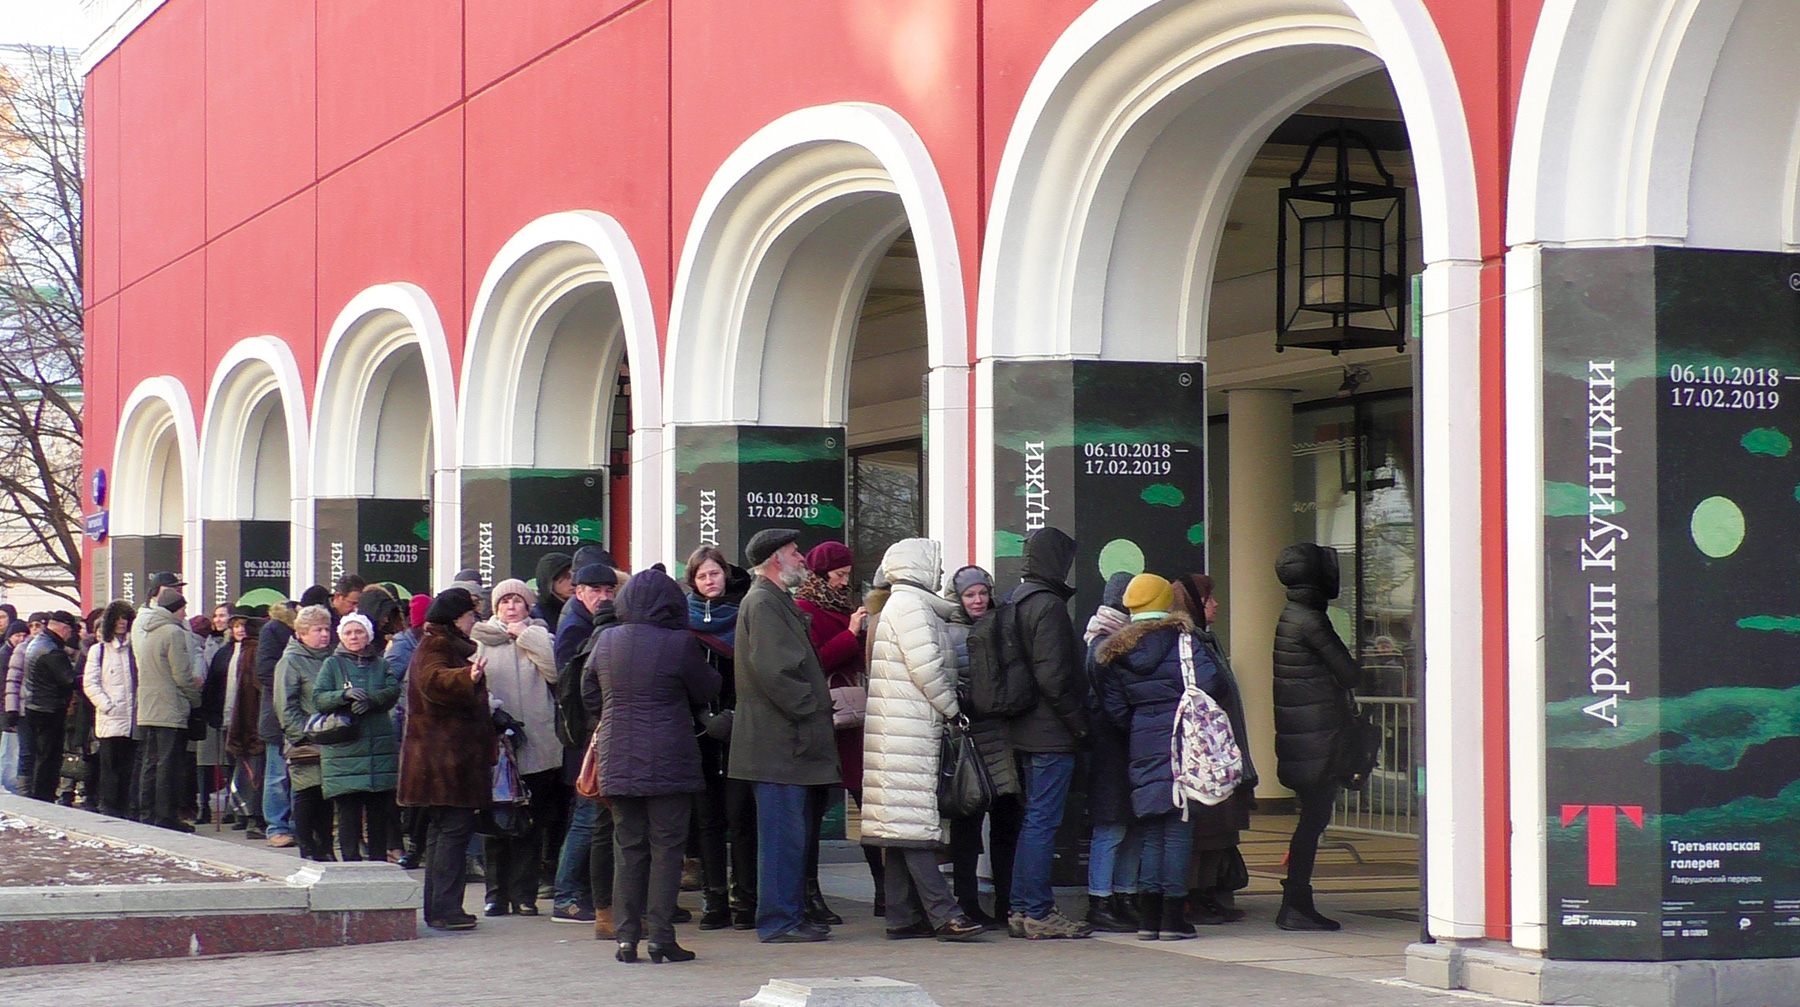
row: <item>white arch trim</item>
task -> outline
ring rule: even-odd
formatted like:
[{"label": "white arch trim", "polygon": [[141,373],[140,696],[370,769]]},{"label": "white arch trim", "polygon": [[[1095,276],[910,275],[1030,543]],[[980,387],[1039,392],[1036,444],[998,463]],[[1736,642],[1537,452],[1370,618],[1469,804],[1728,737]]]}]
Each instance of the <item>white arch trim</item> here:
[{"label": "white arch trim", "polygon": [[867,150],[886,178],[866,177],[855,182],[868,192],[890,189],[898,195],[917,245],[928,329],[928,366],[968,366],[969,354],[962,268],[953,220],[938,172],[921,138],[901,116],[886,107],[868,103],[848,102],[799,109],[776,119],[752,135],[720,165],[698,202],[678,266],[671,311],[665,401],[676,402],[674,384],[683,352],[697,352],[693,343],[709,320],[699,317],[702,271],[721,250],[715,246],[719,227],[731,214],[735,195],[767,165],[820,144],[843,143]]},{"label": "white arch trim", "polygon": [[556,246],[572,245],[585,249],[604,272],[592,281],[610,283],[618,302],[627,354],[633,372],[632,417],[635,428],[662,425],[662,396],[660,358],[652,299],[640,258],[624,227],[612,216],[587,209],[549,214],[527,224],[502,246],[487,270],[476,298],[462,363],[464,379],[458,410],[458,439],[467,449],[473,435],[470,422],[481,423],[482,417],[469,417],[470,391],[477,381],[471,370],[495,338],[519,338],[520,333],[496,333],[500,301],[512,293],[518,269]]},{"label": "white arch trim", "polygon": [[242,518],[234,506],[221,503],[246,474],[236,471],[236,441],[244,435],[242,424],[245,414],[271,392],[280,398],[289,446],[288,457],[290,497],[298,502],[308,498],[307,482],[309,433],[304,386],[294,354],[283,340],[269,334],[246,338],[230,348],[216,367],[206,400],[200,432],[200,485],[208,497],[200,502],[200,520]]},{"label": "white arch trim", "polygon": [[[1228,202],[1245,165],[1277,119],[1344,80],[1385,63],[1409,130],[1420,204],[1423,259],[1423,374],[1418,396],[1423,423],[1421,496],[1427,512],[1422,563],[1427,600],[1425,733],[1434,764],[1425,784],[1432,813],[1425,839],[1430,876],[1425,914],[1432,935],[1468,939],[1486,933],[1485,767],[1479,747],[1454,742],[1482,734],[1482,461],[1480,427],[1480,221],[1474,158],[1455,73],[1423,0],[1243,0],[1235,4],[1194,4],[1178,0],[1098,0],[1056,41],[1029,87],[1001,158],[982,265],[977,320],[975,561],[992,561],[993,548],[992,361],[1097,356],[1103,350],[1093,305],[1105,302],[1115,242],[1100,229],[1118,226],[1131,180],[1108,174],[1116,159],[1146,158],[1147,141],[1132,130],[1141,123],[1157,133],[1171,120],[1160,100],[1191,84],[1217,80],[1214,90],[1236,89],[1235,104],[1215,97],[1198,128],[1224,145],[1203,181],[1197,215],[1167,226],[1192,229],[1200,246],[1183,277],[1160,276],[1159,295],[1184,298],[1182,321],[1204,312],[1212,255]],[[1152,360],[1202,355],[1182,331]]]},{"label": "white arch trim", "polygon": [[[632,380],[632,553],[634,565],[646,566],[662,557],[661,539],[663,386],[662,367],[652,300],[640,258],[625,228],[612,216],[589,209],[552,213],[530,222],[504,244],[485,273],[474,307],[462,364],[463,381],[457,411],[456,439],[464,460],[500,464],[504,449],[486,450],[475,438],[492,423],[502,428],[499,445],[511,444],[511,416],[476,416],[480,361],[500,338],[522,343],[527,331],[498,332],[507,299],[519,292],[514,285],[536,281],[553,288],[565,282],[609,283],[616,301]],[[524,276],[531,266],[557,249],[574,247],[583,251],[553,269],[554,275]],[[441,544],[451,573],[460,567],[461,532]],[[460,529],[460,479],[444,498]],[[612,380],[609,374],[597,376],[597,380]]]},{"label": "white arch trim", "polygon": [[[446,584],[455,571],[455,543],[460,542],[457,469],[456,406],[453,368],[441,317],[423,289],[411,283],[395,282],[368,287],[353,297],[334,319],[324,346],[314,391],[309,445],[311,495],[355,496],[354,461],[346,444],[328,444],[323,434],[332,417],[360,415],[366,389],[350,368],[360,360],[365,369],[405,346],[417,345],[424,363],[433,445],[432,468],[433,582]],[[303,531],[295,536],[294,583],[310,583],[315,579],[313,514],[302,514]],[[359,336],[377,339],[380,345],[359,348]],[[332,465],[331,452],[340,455]]]},{"label": "white arch trim", "polygon": [[[1163,63],[1107,71],[1142,74],[1143,80],[1107,79],[1094,86],[1108,92],[1099,98],[1074,92],[1097,76],[1089,64],[1117,38],[1182,7],[1180,0],[1100,0],[1073,21],[1046,56],[1024,96],[998,166],[981,271],[976,323],[976,357],[1094,355],[1096,348],[1071,346],[1067,330],[1072,305],[1059,305],[1052,325],[1026,325],[1017,342],[1001,331],[996,315],[1010,300],[1067,301],[1051,292],[1003,293],[1001,271],[1030,245],[1064,259],[1081,246],[1084,220],[1104,194],[1093,191],[1128,127],[1171,90],[1235,60],[1301,45],[1358,48],[1384,63],[1399,100],[1411,141],[1421,213],[1423,262],[1480,262],[1479,206],[1473,153],[1457,80],[1434,21],[1420,0],[1272,0],[1239,6],[1217,21],[1219,30],[1174,53],[1151,50]],[[1251,140],[1273,129],[1280,110],[1272,110],[1231,140],[1241,146],[1233,163],[1213,180],[1223,187],[1208,212],[1222,222],[1238,177],[1255,152]],[[1069,133],[1090,141],[1074,143],[1076,163],[1044,165],[1050,138]],[[1052,170],[1077,181],[1050,206],[1033,199]],[[1297,83],[1296,102],[1338,82],[1329,77]],[[1055,289],[1072,290],[1073,278],[1059,276]],[[1194,17],[1211,16],[1208,11],[1189,8]]]},{"label": "white arch trim", "polygon": [[[183,578],[192,581],[199,571],[198,514],[198,494],[199,442],[191,400],[183,382],[173,376],[161,375],[144,379],[128,395],[121,409],[111,468],[113,485],[109,491],[114,518],[118,517],[120,499],[140,508],[148,497],[149,475],[145,465],[158,439],[171,429],[176,439],[177,455],[182,468],[183,504]],[[133,535],[144,533],[126,520],[124,534]]]}]

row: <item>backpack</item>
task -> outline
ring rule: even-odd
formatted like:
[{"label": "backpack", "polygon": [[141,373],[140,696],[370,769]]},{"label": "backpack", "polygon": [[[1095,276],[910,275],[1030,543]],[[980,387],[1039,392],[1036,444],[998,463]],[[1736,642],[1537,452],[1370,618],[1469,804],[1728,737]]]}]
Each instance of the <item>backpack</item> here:
[{"label": "backpack", "polygon": [[587,714],[581,688],[587,662],[601,630],[597,628],[580,645],[569,663],[560,671],[555,694],[556,713],[555,728],[559,742],[566,747],[581,747],[587,744]]},{"label": "backpack", "polygon": [[1186,822],[1189,800],[1208,806],[1217,805],[1231,796],[1241,782],[1243,765],[1241,751],[1234,736],[1228,716],[1212,697],[1198,687],[1194,667],[1193,637],[1187,633],[1181,633],[1179,644],[1184,690],[1176,710],[1171,740],[1171,759],[1173,774],[1173,803]]},{"label": "backpack", "polygon": [[967,712],[973,717],[1010,719],[1029,713],[1037,705],[1037,691],[1031,669],[1023,657],[1019,639],[1016,600],[1008,600],[982,615],[971,627],[967,639],[969,659]]}]

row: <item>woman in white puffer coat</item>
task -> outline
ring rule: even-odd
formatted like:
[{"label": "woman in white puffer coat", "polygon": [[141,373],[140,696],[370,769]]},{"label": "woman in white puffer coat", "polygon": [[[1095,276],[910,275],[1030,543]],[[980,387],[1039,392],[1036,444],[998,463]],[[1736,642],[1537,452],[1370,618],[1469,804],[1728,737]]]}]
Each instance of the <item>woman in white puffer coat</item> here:
[{"label": "woman in white puffer coat", "polygon": [[862,843],[885,847],[886,920],[889,937],[936,937],[943,941],[978,938],[984,928],[964,917],[937,865],[938,851],[947,844],[947,830],[938,810],[937,785],[941,739],[946,722],[959,717],[952,646],[946,625],[952,604],[937,594],[942,569],[940,545],[929,539],[905,539],[890,546],[881,565],[892,590],[875,628],[864,733]]}]

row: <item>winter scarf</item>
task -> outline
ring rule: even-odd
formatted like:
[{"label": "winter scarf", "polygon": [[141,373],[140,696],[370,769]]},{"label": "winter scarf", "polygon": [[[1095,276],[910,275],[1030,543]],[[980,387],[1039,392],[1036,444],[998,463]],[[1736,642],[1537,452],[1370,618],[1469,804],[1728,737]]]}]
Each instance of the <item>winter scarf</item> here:
[{"label": "winter scarf", "polygon": [[833,589],[825,578],[815,573],[809,573],[795,593],[795,599],[809,601],[825,611],[847,614],[853,611],[850,592],[848,585],[841,589]]},{"label": "winter scarf", "polygon": [[735,646],[735,628],[738,612],[738,604],[718,599],[708,599],[696,592],[688,597],[689,627],[694,632],[714,637],[729,645]]}]

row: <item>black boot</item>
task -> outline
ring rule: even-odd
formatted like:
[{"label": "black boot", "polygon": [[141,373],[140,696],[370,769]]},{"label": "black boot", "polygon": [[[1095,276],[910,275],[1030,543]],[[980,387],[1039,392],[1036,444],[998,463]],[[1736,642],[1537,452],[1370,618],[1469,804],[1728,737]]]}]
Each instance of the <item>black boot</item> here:
[{"label": "black boot", "polygon": [[1154,941],[1159,939],[1161,922],[1163,917],[1163,897],[1161,893],[1139,893],[1136,898],[1139,918],[1137,938],[1142,941]]},{"label": "black boot", "polygon": [[1100,896],[1089,894],[1086,921],[1095,931],[1111,933],[1129,933],[1137,931],[1136,921],[1119,916],[1116,910],[1115,896]]},{"label": "black boot", "polygon": [[843,923],[842,917],[833,912],[825,902],[818,881],[808,881],[803,912],[805,922],[835,926]]},{"label": "black boot", "polygon": [[1194,938],[1196,934],[1194,927],[1186,919],[1186,899],[1164,895],[1159,939],[1163,941],[1176,941]]},{"label": "black boot", "polygon": [[1116,916],[1127,923],[1134,930],[1140,923],[1133,893],[1126,893],[1120,892],[1114,894],[1110,900],[1111,908]]},{"label": "black boot", "polygon": [[1246,916],[1243,910],[1223,905],[1217,898],[1214,892],[1190,891],[1189,902],[1188,921],[1201,925],[1216,925],[1240,921]]},{"label": "black boot", "polygon": [[703,910],[698,927],[701,930],[716,930],[728,928],[732,922],[727,893],[724,889],[706,889],[703,894]]},{"label": "black boot", "polygon": [[874,888],[872,915],[876,917],[885,917],[886,911],[886,899],[884,885],[878,885]]},{"label": "black boot", "polygon": [[1302,885],[1283,880],[1284,894],[1276,922],[1280,929],[1291,931],[1336,931],[1340,929],[1339,923],[1320,914],[1313,905],[1313,891],[1311,885]]},{"label": "black boot", "polygon": [[733,886],[730,892],[731,925],[734,930],[743,931],[754,930],[757,912],[756,907],[757,900],[755,895],[740,886]]}]

